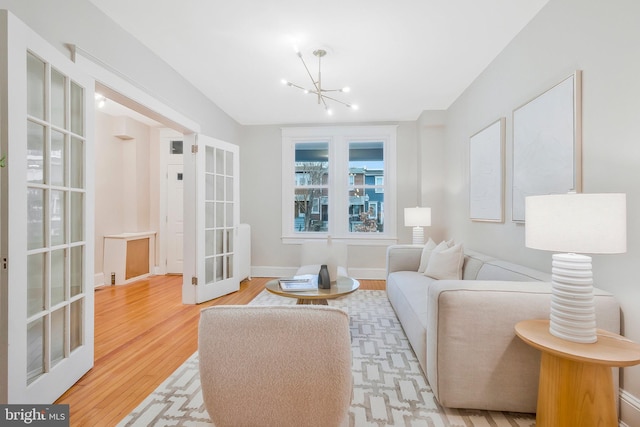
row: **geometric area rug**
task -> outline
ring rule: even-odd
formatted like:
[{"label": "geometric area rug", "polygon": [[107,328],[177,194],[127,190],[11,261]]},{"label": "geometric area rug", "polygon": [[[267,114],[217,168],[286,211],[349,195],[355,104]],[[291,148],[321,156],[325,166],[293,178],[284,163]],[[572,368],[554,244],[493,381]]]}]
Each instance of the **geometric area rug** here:
[{"label": "geometric area rug", "polygon": [[[444,408],[438,404],[419,366],[417,359],[387,298],[385,291],[360,290],[341,298],[328,300],[329,304],[347,311],[350,317],[352,341],[352,359],[353,388],[352,403],[344,427],[377,427],[388,426],[421,427],[535,427],[535,414],[529,414]],[[136,408],[120,422],[117,426],[213,426],[202,401],[196,352]],[[280,297],[264,290],[249,304],[266,305],[289,305],[295,303],[295,299]]]}]

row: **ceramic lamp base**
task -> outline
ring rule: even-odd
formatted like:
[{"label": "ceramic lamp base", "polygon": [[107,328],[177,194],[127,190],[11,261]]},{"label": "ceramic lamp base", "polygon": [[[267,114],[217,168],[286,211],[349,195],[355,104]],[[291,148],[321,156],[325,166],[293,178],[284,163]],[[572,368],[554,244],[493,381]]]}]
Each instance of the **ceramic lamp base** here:
[{"label": "ceramic lamp base", "polygon": [[419,226],[417,226],[413,227],[412,243],[415,245],[420,245],[424,244],[424,231],[423,227]]},{"label": "ceramic lamp base", "polygon": [[569,341],[581,343],[593,343],[597,341],[595,311],[595,304],[593,292],[593,286],[591,257],[577,254],[554,254],[552,264],[552,295],[549,331],[552,335]]}]

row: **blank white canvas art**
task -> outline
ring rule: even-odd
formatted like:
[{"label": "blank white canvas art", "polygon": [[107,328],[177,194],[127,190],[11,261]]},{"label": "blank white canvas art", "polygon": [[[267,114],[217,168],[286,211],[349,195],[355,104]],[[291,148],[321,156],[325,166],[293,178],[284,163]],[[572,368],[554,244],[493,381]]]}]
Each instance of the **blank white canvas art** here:
[{"label": "blank white canvas art", "polygon": [[576,180],[576,152],[578,142],[576,138],[576,104],[576,73],[518,109],[514,110],[513,117],[513,171],[512,216],[513,221],[525,221],[525,198],[532,195],[561,194],[579,190]]},{"label": "blank white canvas art", "polygon": [[504,180],[503,167],[504,118],[502,118],[477,133],[470,138],[469,155],[470,160],[469,183],[470,205],[470,219],[478,221],[484,221],[503,222],[503,184]]}]

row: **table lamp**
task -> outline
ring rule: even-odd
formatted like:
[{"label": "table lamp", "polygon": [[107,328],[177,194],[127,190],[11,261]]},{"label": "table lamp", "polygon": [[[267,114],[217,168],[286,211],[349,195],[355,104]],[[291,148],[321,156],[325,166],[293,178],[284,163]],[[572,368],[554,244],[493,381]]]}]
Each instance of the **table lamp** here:
[{"label": "table lamp", "polygon": [[581,343],[593,343],[597,341],[591,257],[583,254],[610,254],[626,252],[626,194],[582,194],[570,193],[527,197],[525,203],[525,245],[530,248],[566,253],[554,254],[552,258],[552,296],[550,318],[550,334],[569,341]]},{"label": "table lamp", "polygon": [[413,233],[412,244],[424,244],[424,231],[423,227],[431,225],[431,208],[423,207],[417,207],[413,208],[404,208],[404,220],[405,226],[409,226],[413,227]]}]

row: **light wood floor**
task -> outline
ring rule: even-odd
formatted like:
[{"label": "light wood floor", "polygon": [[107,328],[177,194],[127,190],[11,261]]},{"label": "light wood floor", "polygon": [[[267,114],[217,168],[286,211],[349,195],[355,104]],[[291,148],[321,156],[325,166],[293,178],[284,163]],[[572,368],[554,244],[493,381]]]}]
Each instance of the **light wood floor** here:
[{"label": "light wood floor", "polygon": [[[246,304],[262,291],[269,278],[255,278],[241,283],[240,291],[200,305],[182,305],[181,300],[182,276],[157,276],[124,286],[109,286],[98,288],[95,294],[95,366],[55,402],[70,404],[70,426],[113,427],[135,407],[190,356],[197,350],[197,328],[200,310],[213,305]],[[361,289],[385,289],[385,280],[361,280]]]}]

